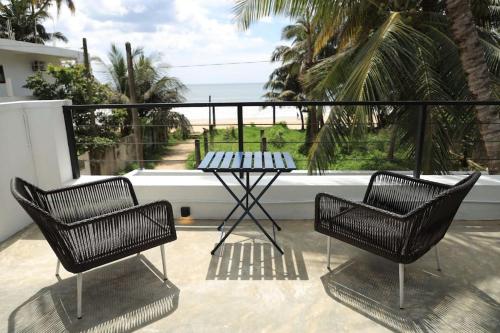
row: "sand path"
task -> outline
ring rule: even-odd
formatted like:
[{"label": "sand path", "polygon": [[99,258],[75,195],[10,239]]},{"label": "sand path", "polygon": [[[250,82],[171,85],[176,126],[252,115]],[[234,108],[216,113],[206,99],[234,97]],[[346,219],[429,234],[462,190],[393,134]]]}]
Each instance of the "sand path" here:
[{"label": "sand path", "polygon": [[155,170],[185,170],[186,168],[185,164],[189,154],[194,150],[194,140],[187,140],[174,146],[170,147],[168,154],[162,157],[162,161],[155,168]]}]

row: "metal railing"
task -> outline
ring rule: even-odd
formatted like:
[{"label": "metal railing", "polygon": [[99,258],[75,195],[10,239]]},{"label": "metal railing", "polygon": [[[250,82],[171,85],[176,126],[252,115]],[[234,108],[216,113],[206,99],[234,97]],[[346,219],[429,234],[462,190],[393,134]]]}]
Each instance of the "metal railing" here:
[{"label": "metal railing", "polygon": [[[272,107],[273,112],[272,116],[274,125],[276,121],[276,108],[287,107],[295,107],[299,109],[309,107],[351,107],[356,106],[379,107],[407,107],[417,109],[418,115],[418,121],[416,125],[415,148],[413,175],[419,178],[422,172],[423,150],[429,108],[438,106],[471,107],[483,105],[500,107],[500,100],[496,101],[378,101],[366,102],[344,101],[321,101],[281,102],[237,102],[167,103],[127,104],[101,104],[79,105],[64,105],[63,109],[73,176],[75,179],[80,177],[80,170],[77,152],[77,143],[75,139],[74,118],[76,113],[94,112],[98,110],[123,109],[130,110],[150,110],[155,109],[160,111],[183,108],[209,108],[209,124],[197,124],[197,126],[207,125],[211,129],[215,124],[215,108],[236,108],[237,124],[219,122],[218,126],[237,125],[237,141],[231,142],[227,141],[223,143],[237,143],[237,151],[244,151],[244,145],[251,142],[244,142],[244,126],[249,124],[244,122],[244,107],[259,107],[263,108]],[[194,147],[195,158],[198,162],[201,158],[201,141],[196,139]],[[272,142],[265,138],[261,141],[252,143],[259,143],[263,149]],[[206,153],[208,141],[205,136],[204,149]],[[258,124],[252,123],[252,125],[262,125],[269,126],[269,123]],[[165,126],[163,125],[138,125],[143,126]],[[148,144],[142,142],[138,144]]]}]

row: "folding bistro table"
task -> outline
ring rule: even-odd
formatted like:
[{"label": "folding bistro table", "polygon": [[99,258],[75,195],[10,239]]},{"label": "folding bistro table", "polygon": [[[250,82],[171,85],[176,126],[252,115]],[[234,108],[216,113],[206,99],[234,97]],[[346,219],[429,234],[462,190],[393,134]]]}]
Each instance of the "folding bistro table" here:
[{"label": "folding bistro table", "polygon": [[[258,227],[278,250],[283,254],[283,250],[276,244],[275,229],[282,230],[261,204],[259,201],[279,176],[282,172],[290,172],[296,169],[295,163],[289,153],[283,152],[209,152],[198,166],[198,170],[213,173],[237,203],[236,205],[218,228],[222,232],[223,236],[220,241],[211,252],[212,256],[214,254],[241,221],[248,215]],[[273,237],[271,237],[261,224],[254,216],[251,211],[257,205],[272,223],[273,227]],[[220,173],[227,173],[232,174],[239,184],[246,192],[241,199],[234,193],[221,176]],[[231,217],[238,207],[242,208],[244,212],[224,236],[224,228],[225,224]],[[275,173],[272,178],[258,195],[251,193],[267,173]],[[250,184],[250,173],[259,173],[260,175],[254,183]],[[243,181],[239,176],[244,175]]]}]

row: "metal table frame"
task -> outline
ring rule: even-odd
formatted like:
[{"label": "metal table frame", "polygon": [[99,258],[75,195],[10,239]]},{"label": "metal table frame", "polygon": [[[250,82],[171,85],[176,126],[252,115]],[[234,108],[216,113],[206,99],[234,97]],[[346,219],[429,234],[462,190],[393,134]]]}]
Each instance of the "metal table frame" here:
[{"label": "metal table frame", "polygon": [[[208,152],[203,160],[198,167],[198,170],[213,173],[231,196],[236,202],[235,206],[223,221],[217,228],[221,233],[221,239],[211,252],[212,256],[218,250],[228,237],[243,220],[247,215],[252,220],[282,255],[283,251],[276,241],[276,228],[279,232],[281,228],[262,205],[259,201],[283,172],[289,172],[296,169],[295,163],[289,153],[285,152],[216,152]],[[271,221],[273,229],[273,236],[270,235],[252,213],[252,209],[256,206],[260,208],[267,218]],[[224,173],[233,175],[239,185],[244,189],[244,193],[241,198],[231,189],[221,175]],[[229,229],[226,234],[224,229],[228,221],[240,206],[243,210],[243,213]],[[253,193],[257,186],[266,175],[271,173],[275,174],[271,179],[258,194]],[[251,185],[250,175],[260,173],[256,180]]]},{"label": "metal table frame", "polygon": [[[267,172],[262,172],[256,181],[250,186],[250,172],[248,171],[244,172],[246,182],[243,182],[235,172],[230,172],[246,192],[240,200],[237,196],[226,183],[220,175],[218,171],[211,171],[235,200],[237,204],[224,220],[221,225],[219,225],[217,229],[223,233],[220,241],[211,252],[213,256],[218,248],[224,243],[227,238],[243,220],[248,215],[269,240],[278,250],[282,254],[284,253],[280,246],[276,243],[276,234],[275,229],[281,230],[281,228],[260,203],[259,201],[279,176],[282,172],[278,170],[272,179],[256,197],[251,193]],[[269,219],[272,223],[273,229],[273,237],[271,237],[258,220],[254,216],[251,212],[252,208],[256,205],[259,207]],[[231,228],[224,234],[225,224],[239,207],[243,208],[244,212]],[[250,202],[249,198],[250,198],[254,201]]]}]

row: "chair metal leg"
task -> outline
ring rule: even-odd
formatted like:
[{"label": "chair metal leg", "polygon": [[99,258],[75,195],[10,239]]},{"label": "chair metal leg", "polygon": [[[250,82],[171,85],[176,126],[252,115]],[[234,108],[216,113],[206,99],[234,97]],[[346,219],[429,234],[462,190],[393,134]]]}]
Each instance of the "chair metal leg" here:
[{"label": "chair metal leg", "polygon": [[58,277],[59,277],[60,265],[60,261],[58,258],[56,266],[56,274],[54,274]]},{"label": "chair metal leg", "polygon": [[441,271],[441,267],[440,262],[439,253],[437,245],[433,248],[435,249],[436,262],[437,266],[437,270],[440,271]]},{"label": "chair metal leg", "polygon": [[331,270],[330,266],[331,250],[331,237],[329,236],[327,236],[327,269],[330,270]]},{"label": "chair metal leg", "polygon": [[404,264],[399,263],[399,293],[400,299],[399,301],[400,309],[403,309],[404,307]]},{"label": "chair metal leg", "polygon": [[77,276],[77,318],[80,319],[82,318],[82,278],[83,273],[78,273]]},{"label": "chair metal leg", "polygon": [[163,278],[166,282],[167,278],[167,274],[166,265],[165,256],[164,245],[160,245],[162,261],[163,269]]}]

